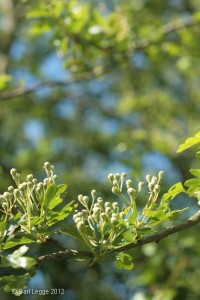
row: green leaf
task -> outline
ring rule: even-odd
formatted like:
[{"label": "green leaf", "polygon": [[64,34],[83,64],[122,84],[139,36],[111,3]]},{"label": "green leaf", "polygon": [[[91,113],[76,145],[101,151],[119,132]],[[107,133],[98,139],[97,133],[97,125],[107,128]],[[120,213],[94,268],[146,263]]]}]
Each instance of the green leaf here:
[{"label": "green leaf", "polygon": [[162,205],[166,200],[170,200],[170,201],[174,199],[178,194],[182,193],[186,193],[186,192],[181,182],[180,182],[178,183],[177,183],[170,188],[167,193],[164,194],[162,198],[161,203]]},{"label": "green leaf", "polygon": [[44,202],[44,208],[46,209],[48,208],[50,203],[57,195],[57,190],[58,190],[56,185],[54,184],[50,184],[47,189],[46,192]]},{"label": "green leaf", "polygon": [[17,246],[23,244],[27,244],[32,243],[37,241],[33,238],[29,238],[25,237],[17,238],[15,236],[14,240],[11,240],[5,243],[3,247],[4,250]]},{"label": "green leaf", "polygon": [[2,74],[4,75],[0,75],[0,90],[3,90],[7,88],[9,83],[11,82],[11,76],[10,76],[6,74]]},{"label": "green leaf", "polygon": [[84,241],[76,226],[75,225],[67,224],[66,225],[61,227],[60,229],[60,233],[61,232],[76,239],[82,241],[80,242]]},{"label": "green leaf", "polygon": [[30,280],[30,276],[29,273],[25,273],[25,274],[18,276],[10,275],[12,276],[6,276],[0,277],[0,283],[1,281],[3,285],[2,288],[3,288],[5,292],[10,292],[14,293],[15,296],[20,296],[22,292],[23,289],[27,288],[28,284]]},{"label": "green leaf", "polygon": [[191,169],[189,170],[192,175],[196,177],[200,177],[200,169]]},{"label": "green leaf", "polygon": [[28,251],[28,247],[24,245],[19,248],[19,249],[15,251],[11,254],[6,256],[2,256],[0,265],[3,267],[22,268],[29,270],[30,269],[36,264],[36,261],[32,258],[28,257],[24,257],[23,254],[24,254]]},{"label": "green leaf", "polygon": [[127,242],[134,242],[137,236],[137,233],[135,233],[130,230],[126,231],[123,235],[124,240]]},{"label": "green leaf", "polygon": [[68,216],[74,211],[75,207],[76,206],[72,206],[72,203],[74,203],[74,201],[71,201],[70,203],[63,207],[60,211],[56,212],[51,212],[51,214],[47,222],[47,225],[50,226],[51,226],[64,219]]},{"label": "green leaf", "polygon": [[61,201],[63,201],[61,197],[56,197],[52,199],[51,200],[48,206],[49,211],[50,210],[54,210],[52,209],[54,208],[61,203],[63,202]]},{"label": "green leaf", "polygon": [[137,217],[137,213],[135,211],[133,212],[130,214],[129,213],[128,221],[129,225],[134,225],[136,221]]},{"label": "green leaf", "polygon": [[131,256],[122,252],[118,254],[117,255],[115,259],[115,266],[119,269],[123,269],[123,268],[127,270],[132,270],[134,266],[133,259]]},{"label": "green leaf", "polygon": [[67,185],[65,184],[61,184],[57,186],[54,184],[50,184],[47,189],[45,196],[44,203],[44,208],[47,209],[52,210],[54,208],[63,201],[61,197],[59,197],[60,195],[61,194],[65,192],[67,188]]},{"label": "green leaf", "polygon": [[174,221],[179,219],[180,214],[184,211],[188,209],[187,207],[181,210],[178,210],[172,211],[168,213],[167,214],[167,219],[169,220],[173,220]]},{"label": "green leaf", "polygon": [[162,210],[158,211],[160,210],[156,211],[150,211],[147,215],[147,216],[149,219],[150,220],[146,223],[148,224],[152,226],[152,225],[154,226],[162,222],[167,219],[167,217],[164,211]]},{"label": "green leaf", "polygon": [[187,191],[190,197],[195,195],[194,194],[194,193],[199,191],[200,189],[200,178],[193,178],[188,180],[183,184],[188,187],[188,190]]},{"label": "green leaf", "polygon": [[67,185],[65,184],[61,184],[57,186],[57,195],[59,195],[65,192],[67,188]]},{"label": "green leaf", "polygon": [[200,132],[197,132],[194,136],[187,139],[186,139],[184,143],[180,145],[177,151],[177,153],[179,153],[195,145],[200,143]]}]

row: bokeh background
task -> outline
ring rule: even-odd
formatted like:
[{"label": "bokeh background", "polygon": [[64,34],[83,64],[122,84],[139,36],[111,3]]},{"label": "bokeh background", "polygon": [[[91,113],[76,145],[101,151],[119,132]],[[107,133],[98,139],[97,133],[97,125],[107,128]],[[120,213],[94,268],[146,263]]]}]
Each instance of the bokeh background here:
[{"label": "bokeh background", "polygon": [[[77,199],[78,194],[88,194],[95,188],[98,194],[110,199],[111,194],[107,176],[108,172],[127,172],[136,184],[148,173],[155,174],[162,169],[165,173],[162,189],[163,194],[173,183],[189,179],[189,167],[199,168],[199,162],[195,160],[193,149],[177,156],[176,151],[180,143],[188,136],[199,130],[200,100],[200,0],[139,0],[135,1],[61,0],[0,0],[0,190],[1,194],[11,183],[9,171],[14,166],[25,176],[31,172],[40,180],[44,175],[42,168],[44,161],[50,161],[54,166],[60,182],[67,182],[69,189],[65,200]],[[33,300],[45,298],[63,300],[105,300],[200,300],[200,252],[199,231],[198,227],[169,237],[157,244],[149,244],[133,251],[135,266],[132,271],[118,271],[110,261],[90,268],[83,262],[55,261],[44,263],[30,283],[30,288],[65,288],[65,295],[38,296],[32,295],[19,297]],[[186,218],[198,209],[196,200],[179,197],[173,203],[174,208],[191,207],[182,217]],[[56,250],[50,244],[47,249],[31,250],[39,254]],[[60,240],[66,245],[77,246],[74,242],[67,240],[61,236]],[[0,292],[0,298],[8,300],[16,297]]]}]

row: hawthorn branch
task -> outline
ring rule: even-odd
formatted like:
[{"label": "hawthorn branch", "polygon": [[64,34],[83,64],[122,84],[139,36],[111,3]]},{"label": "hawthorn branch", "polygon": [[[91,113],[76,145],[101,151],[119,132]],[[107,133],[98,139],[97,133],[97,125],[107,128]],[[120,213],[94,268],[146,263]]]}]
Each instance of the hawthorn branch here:
[{"label": "hawthorn branch", "polygon": [[56,259],[62,259],[71,260],[80,259],[93,258],[93,254],[91,252],[83,251],[79,251],[67,249],[65,250],[56,252],[49,254],[44,255],[37,258],[36,260],[38,265],[43,262]]},{"label": "hawthorn branch", "polygon": [[153,242],[154,242],[158,243],[160,240],[170,235],[175,233],[180,232],[196,225],[200,223],[200,209],[199,211],[187,220],[186,221],[176,225],[168,227],[168,228],[160,232],[142,239],[140,239],[134,242],[124,246],[118,247],[117,249],[113,249],[108,253],[120,252],[130,250],[134,248],[139,247],[146,244]]},{"label": "hawthorn branch", "polygon": [[[124,246],[119,247],[115,249],[111,249],[108,253],[108,255],[116,252],[120,252],[130,250],[141,246],[152,242],[156,242],[157,243],[162,239],[172,234],[183,231],[200,223],[200,209],[199,211],[187,220],[186,221],[176,225],[169,227],[161,232],[136,241],[132,243],[130,243]],[[36,259],[38,265],[43,262],[56,259],[63,259],[70,260],[94,258],[94,256],[91,252],[87,251],[79,251],[75,250],[65,249],[65,250],[52,253],[41,256]]]}]

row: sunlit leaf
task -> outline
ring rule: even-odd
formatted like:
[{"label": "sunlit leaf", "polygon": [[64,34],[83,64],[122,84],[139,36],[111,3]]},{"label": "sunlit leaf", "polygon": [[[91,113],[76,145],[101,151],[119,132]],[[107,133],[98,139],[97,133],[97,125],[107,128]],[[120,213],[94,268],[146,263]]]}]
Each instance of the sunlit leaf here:
[{"label": "sunlit leaf", "polygon": [[1,259],[0,265],[3,267],[22,268],[29,270],[30,269],[36,264],[36,261],[33,259],[34,258],[22,256],[28,251],[28,247],[24,245],[25,246],[22,246],[17,250],[13,252],[13,253],[6,256],[2,256]]},{"label": "sunlit leaf", "polygon": [[129,270],[133,269],[134,266],[133,259],[131,256],[122,252],[118,254],[117,253],[115,260],[115,266],[119,269],[124,269]]},{"label": "sunlit leaf", "polygon": [[197,132],[194,136],[189,138],[185,140],[185,142],[180,145],[177,151],[177,153],[179,153],[195,145],[200,143],[200,132]]}]

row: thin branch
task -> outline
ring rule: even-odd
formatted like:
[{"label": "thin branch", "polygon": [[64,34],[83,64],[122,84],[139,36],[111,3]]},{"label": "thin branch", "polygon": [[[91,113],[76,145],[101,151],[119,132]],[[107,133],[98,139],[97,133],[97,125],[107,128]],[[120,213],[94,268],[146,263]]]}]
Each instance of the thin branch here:
[{"label": "thin branch", "polygon": [[163,38],[165,36],[169,34],[180,30],[185,28],[194,26],[200,24],[200,20],[198,19],[196,19],[192,16],[188,16],[190,17],[185,17],[169,23],[158,29],[158,32],[155,32],[155,34],[152,38],[139,40],[133,48],[133,50],[140,50],[145,48],[155,43],[159,40]]},{"label": "thin branch", "polygon": [[36,259],[37,263],[38,264],[39,264],[46,261],[57,259],[64,259],[68,260],[81,259],[91,258],[90,259],[93,257],[92,253],[85,251],[81,251],[71,250],[65,249],[67,250],[55,252],[50,254],[48,254],[41,256]]},{"label": "thin branch", "polygon": [[90,79],[92,76],[97,75],[92,72],[84,72],[86,73],[82,73],[80,77],[74,78],[72,77],[68,79],[64,80],[53,80],[43,81],[32,86],[33,87],[28,88],[24,88],[22,87],[14,89],[4,91],[0,93],[0,101],[3,101],[23,96],[36,92],[42,88],[47,87],[59,86],[63,86],[68,85],[72,83],[79,82],[81,81]]},{"label": "thin branch", "polygon": [[[200,209],[197,213],[184,222],[173,226],[169,227],[161,232],[147,237],[143,239],[137,241],[124,246],[119,247],[115,249],[109,250],[108,254],[130,250],[137,247],[153,242],[158,242],[162,239],[170,235],[184,230],[194,226],[200,223]],[[39,264],[46,261],[54,259],[67,259],[65,260],[82,259],[93,258],[93,254],[91,252],[85,251],[79,251],[66,249],[66,250],[44,255],[39,257],[36,259],[38,264]]]},{"label": "thin branch", "polygon": [[184,222],[173,226],[169,227],[161,232],[153,235],[151,235],[143,239],[137,240],[137,241],[124,246],[120,247],[116,249],[112,249],[109,253],[120,252],[130,250],[134,248],[139,247],[145,244],[152,243],[150,242],[155,242],[157,243],[162,239],[170,235],[184,230],[194,226],[200,223],[200,209],[197,213]]}]

